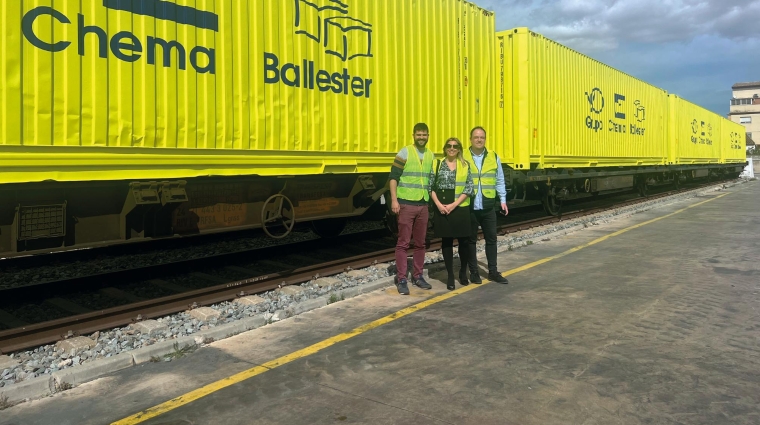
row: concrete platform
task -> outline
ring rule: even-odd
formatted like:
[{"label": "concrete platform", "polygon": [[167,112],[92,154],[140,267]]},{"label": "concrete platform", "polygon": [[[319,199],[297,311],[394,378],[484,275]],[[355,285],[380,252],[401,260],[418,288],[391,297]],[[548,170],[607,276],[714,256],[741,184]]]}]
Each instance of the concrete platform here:
[{"label": "concrete platform", "polygon": [[[760,272],[756,254],[760,245],[760,218],[755,214],[760,185],[751,183],[586,229],[567,236],[499,255],[501,269],[508,272],[511,285],[473,285],[450,293],[436,280],[432,292],[413,289],[410,297],[399,296],[392,290],[380,291],[335,304],[209,345],[180,360],[134,367],[57,395],[0,411],[0,424],[101,424],[115,422],[162,404],[162,415],[128,419],[119,423],[172,424],[620,424],[760,424]],[[192,392],[203,386],[208,394],[193,401]],[[430,272],[433,278],[443,278],[440,267]],[[226,386],[224,379],[230,377],[237,383]]]}]

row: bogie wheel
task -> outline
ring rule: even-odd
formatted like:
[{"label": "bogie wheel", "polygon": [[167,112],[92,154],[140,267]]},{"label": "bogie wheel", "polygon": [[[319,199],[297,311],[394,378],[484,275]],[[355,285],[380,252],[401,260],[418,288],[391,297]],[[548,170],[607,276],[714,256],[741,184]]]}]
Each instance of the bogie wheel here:
[{"label": "bogie wheel", "polygon": [[675,174],[674,177],[674,186],[676,190],[680,190],[682,187],[681,179],[681,175],[679,174]]},{"label": "bogie wheel", "polygon": [[345,218],[334,218],[330,219],[327,219],[312,221],[310,226],[315,233],[322,238],[329,238],[338,237],[345,228],[348,220]]},{"label": "bogie wheel", "polygon": [[556,195],[548,193],[543,196],[542,201],[543,206],[546,213],[553,216],[561,216],[561,209],[562,205],[561,201],[557,199]]},{"label": "bogie wheel", "polygon": [[295,212],[293,204],[287,196],[280,194],[274,194],[265,201],[261,214],[261,220],[262,228],[266,234],[273,238],[278,239],[284,238],[292,231],[295,224]]}]

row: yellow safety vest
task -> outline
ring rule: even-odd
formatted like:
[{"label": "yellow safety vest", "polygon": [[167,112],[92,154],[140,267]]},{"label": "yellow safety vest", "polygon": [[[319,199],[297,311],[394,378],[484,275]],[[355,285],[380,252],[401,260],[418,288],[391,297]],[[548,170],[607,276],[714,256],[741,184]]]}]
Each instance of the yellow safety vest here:
[{"label": "yellow safety vest", "polygon": [[[462,164],[458,163],[456,174],[455,200],[462,194],[465,188],[466,184],[469,166],[462,166]],[[471,197],[469,196],[458,206],[465,207],[469,206],[471,201]]]},{"label": "yellow safety vest", "polygon": [[482,190],[482,193],[485,198],[496,198],[497,194],[496,189],[497,165],[496,154],[490,154],[486,149],[484,158],[481,169],[478,169],[472,155],[470,149],[466,149],[463,153],[466,160],[470,163],[471,167],[477,171],[477,173],[473,172],[473,177],[474,189],[473,198],[478,194],[478,190]]},{"label": "yellow safety vest", "polygon": [[414,145],[407,146],[408,157],[404,169],[397,187],[397,198],[409,201],[418,201],[422,199],[429,202],[429,177],[433,166],[434,156],[432,152],[426,148],[424,153],[423,160],[420,161],[417,149]]}]

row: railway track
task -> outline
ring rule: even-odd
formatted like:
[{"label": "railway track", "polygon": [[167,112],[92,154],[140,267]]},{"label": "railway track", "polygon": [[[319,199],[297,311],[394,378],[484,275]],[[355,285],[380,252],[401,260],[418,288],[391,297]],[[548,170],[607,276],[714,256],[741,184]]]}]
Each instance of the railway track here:
[{"label": "railway track", "polygon": [[[52,343],[68,336],[85,334],[126,325],[136,321],[164,316],[193,308],[231,300],[237,297],[265,292],[282,286],[300,284],[319,276],[327,276],[394,260],[395,240],[385,231],[370,231],[333,239],[327,246],[324,239],[213,255],[202,260],[190,259],[125,270],[118,270],[0,290],[0,327],[0,353],[8,353]],[[702,188],[716,183],[710,183],[679,190],[667,190],[642,198],[629,199],[619,194],[606,199],[597,199],[583,209],[571,204],[562,216],[528,218],[516,223],[500,224],[498,232],[502,235],[556,223]],[[428,250],[440,250],[440,240],[428,240]],[[84,299],[104,300],[83,302]],[[51,311],[59,317],[50,317]]]}]

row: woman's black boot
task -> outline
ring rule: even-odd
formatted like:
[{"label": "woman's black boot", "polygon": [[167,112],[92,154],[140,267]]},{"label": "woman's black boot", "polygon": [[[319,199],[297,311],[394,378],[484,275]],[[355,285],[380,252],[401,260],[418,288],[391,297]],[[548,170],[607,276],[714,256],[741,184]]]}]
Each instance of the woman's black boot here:
[{"label": "woman's black boot", "polygon": [[464,238],[459,239],[459,243],[458,247],[460,260],[460,269],[459,274],[460,284],[463,286],[468,286],[470,282],[469,282],[467,273],[468,269],[468,260],[469,250],[468,239]]},{"label": "woman's black boot", "polygon": [[460,269],[459,276],[460,284],[463,286],[468,286],[469,284],[467,273],[466,274],[467,269],[466,267],[462,267],[464,268]]},{"label": "woman's black boot", "polygon": [[442,243],[442,253],[444,258],[444,262],[446,267],[448,276],[447,281],[447,290],[455,290],[455,280],[453,270],[453,239],[443,238]]}]

